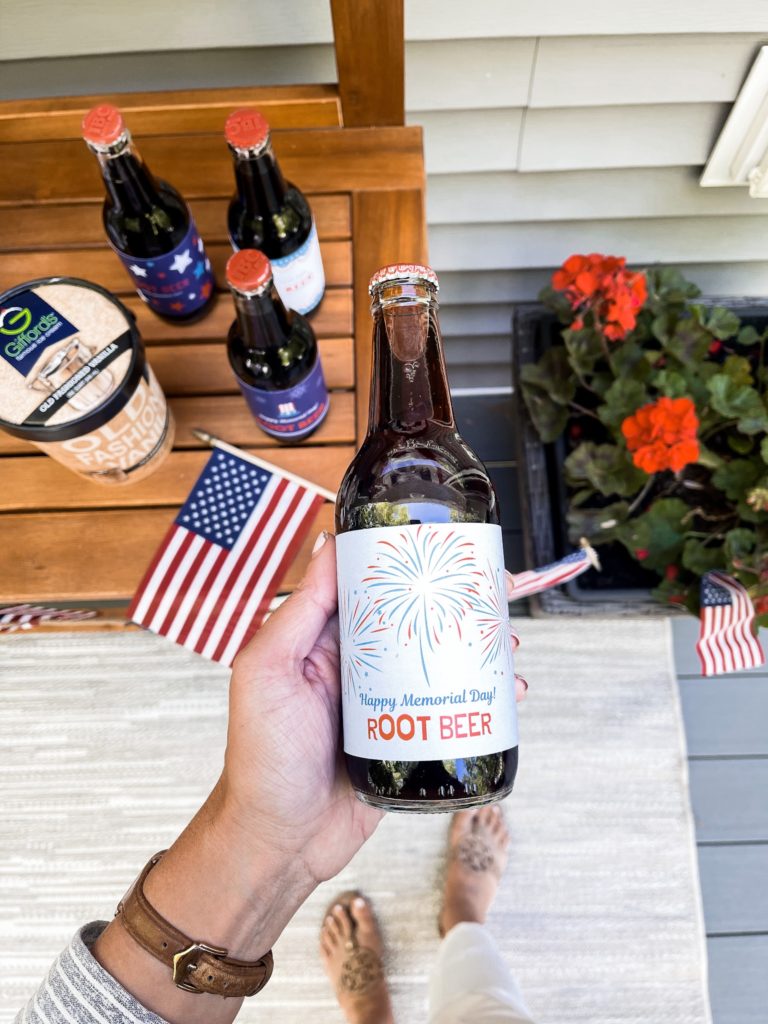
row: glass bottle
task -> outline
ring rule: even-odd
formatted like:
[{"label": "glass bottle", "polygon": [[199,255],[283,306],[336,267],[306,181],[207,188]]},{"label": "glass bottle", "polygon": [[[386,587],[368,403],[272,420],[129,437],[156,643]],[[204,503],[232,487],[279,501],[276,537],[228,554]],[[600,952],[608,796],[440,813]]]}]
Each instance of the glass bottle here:
[{"label": "glass bottle", "polygon": [[512,790],[517,766],[517,733],[513,669],[498,505],[494,488],[482,463],[457,432],[452,411],[437,315],[437,277],[428,267],[400,264],[381,269],[370,282],[374,323],[372,383],[367,435],[341,483],[336,509],[344,748],[351,781],[361,800],[382,808],[418,811],[452,810],[502,798]]},{"label": "glass bottle", "polygon": [[325,278],[316,227],[307,199],[297,187],[284,179],[272,148],[268,123],[258,111],[244,108],[235,111],[227,118],[225,136],[234,158],[236,193],[230,203],[228,215],[229,236],[234,249],[252,248],[262,250],[271,261],[275,286],[285,306],[306,315],[318,306],[324,294]]},{"label": "glass bottle", "polygon": [[232,292],[237,316],[229,331],[227,347],[230,363],[246,401],[258,424],[265,433],[285,441],[301,440],[314,432],[324,420],[329,408],[329,398],[315,335],[309,322],[299,313],[286,310],[275,289],[269,259],[260,251],[243,248],[229,259],[226,270],[227,282]]},{"label": "glass bottle", "polygon": [[87,112],[82,124],[83,139],[98,158],[106,191],[103,209],[103,221],[109,243],[127,270],[140,297],[158,314],[176,320],[198,318],[212,301],[215,285],[211,265],[189,209],[178,191],[165,181],[154,178],[136,150],[119,110],[110,104],[102,104]]}]

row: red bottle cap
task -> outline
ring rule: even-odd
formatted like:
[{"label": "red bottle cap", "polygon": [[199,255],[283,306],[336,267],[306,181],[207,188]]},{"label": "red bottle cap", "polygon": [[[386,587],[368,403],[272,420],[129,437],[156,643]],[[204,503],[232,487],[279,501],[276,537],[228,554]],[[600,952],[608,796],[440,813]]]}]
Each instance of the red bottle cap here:
[{"label": "red bottle cap", "polygon": [[236,150],[260,150],[268,143],[270,129],[267,121],[260,112],[252,108],[241,108],[229,114],[225,126],[225,137],[228,144]]},{"label": "red bottle cap", "polygon": [[272,271],[270,262],[263,252],[253,249],[244,249],[235,253],[229,258],[225,272],[228,285],[239,292],[247,294],[262,291],[272,280]]},{"label": "red bottle cap", "polygon": [[82,128],[82,134],[86,142],[96,147],[108,147],[114,144],[127,130],[121,113],[114,105],[104,103],[93,108],[83,117]]},{"label": "red bottle cap", "polygon": [[387,282],[402,281],[406,283],[425,282],[433,287],[435,291],[439,291],[439,285],[436,273],[429,266],[417,264],[400,263],[386,266],[374,273],[369,282],[369,293],[372,294],[376,288]]}]

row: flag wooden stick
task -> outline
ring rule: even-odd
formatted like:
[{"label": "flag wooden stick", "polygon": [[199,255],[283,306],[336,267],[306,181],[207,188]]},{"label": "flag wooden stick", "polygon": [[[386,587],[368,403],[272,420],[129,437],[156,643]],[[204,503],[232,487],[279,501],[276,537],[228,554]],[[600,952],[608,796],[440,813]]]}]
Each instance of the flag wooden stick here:
[{"label": "flag wooden stick", "polygon": [[236,457],[254,464],[271,473],[276,473],[292,481],[297,484],[321,495],[334,504],[337,498],[335,493],[270,462],[226,442],[199,428],[194,428],[191,432],[201,441],[208,446],[225,451]]}]

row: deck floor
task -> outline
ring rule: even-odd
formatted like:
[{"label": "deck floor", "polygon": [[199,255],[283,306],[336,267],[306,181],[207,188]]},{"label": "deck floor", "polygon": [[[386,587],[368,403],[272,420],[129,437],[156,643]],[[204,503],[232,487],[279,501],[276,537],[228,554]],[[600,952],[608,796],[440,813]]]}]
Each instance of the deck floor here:
[{"label": "deck floor", "polygon": [[[709,958],[710,988],[714,1024],[768,1024],[768,670],[734,674],[713,679],[702,679],[694,647],[699,623],[691,617],[673,621],[674,651],[688,745],[691,799],[696,823],[700,873]],[[512,456],[514,432],[511,396],[455,396],[454,403],[459,428],[489,467],[499,494],[503,515],[505,550],[508,567],[516,571],[523,567],[521,523],[518,501],[517,467]],[[763,636],[763,646],[768,652],[768,635]]]}]

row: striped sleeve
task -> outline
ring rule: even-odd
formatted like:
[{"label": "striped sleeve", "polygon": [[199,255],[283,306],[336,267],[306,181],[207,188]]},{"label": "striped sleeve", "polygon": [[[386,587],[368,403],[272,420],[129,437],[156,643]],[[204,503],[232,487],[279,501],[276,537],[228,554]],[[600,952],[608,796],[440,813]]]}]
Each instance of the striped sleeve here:
[{"label": "striped sleeve", "polygon": [[90,948],[106,926],[106,922],[93,922],[78,931],[69,945],[53,963],[47,975],[27,1004],[17,1015],[14,1024],[168,1024],[164,1019],[149,1011],[131,995],[100,965],[90,952]]}]

